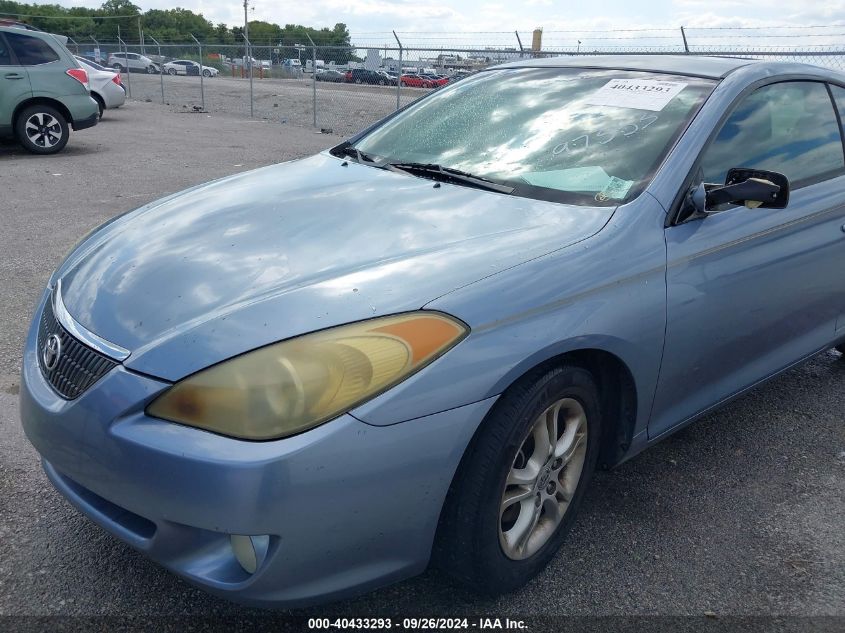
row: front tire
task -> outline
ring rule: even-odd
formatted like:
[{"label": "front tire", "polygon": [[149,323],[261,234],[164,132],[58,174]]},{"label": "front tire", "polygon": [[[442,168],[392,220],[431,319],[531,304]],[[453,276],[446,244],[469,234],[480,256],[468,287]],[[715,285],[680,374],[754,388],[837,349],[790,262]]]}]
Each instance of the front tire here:
[{"label": "front tire", "polygon": [[436,563],[457,580],[471,589],[490,595],[497,595],[518,589],[540,572],[554,556],[572,525],[598,457],[601,423],[598,389],[590,373],[580,367],[565,365],[542,369],[525,377],[506,391],[488,415],[466,453],[453,482],[442,513],[434,556]]},{"label": "front tire", "polygon": [[211,71],[208,70],[204,70],[203,72],[203,76],[207,78],[210,78],[212,75]]},{"label": "front tire", "polygon": [[15,122],[15,133],[18,140],[27,151],[36,154],[55,154],[64,148],[69,138],[69,126],[64,116],[55,108],[45,105],[35,105],[26,108],[19,114]]},{"label": "front tire", "polygon": [[157,70],[155,66],[151,65],[147,67],[147,74],[156,74],[157,72]]}]

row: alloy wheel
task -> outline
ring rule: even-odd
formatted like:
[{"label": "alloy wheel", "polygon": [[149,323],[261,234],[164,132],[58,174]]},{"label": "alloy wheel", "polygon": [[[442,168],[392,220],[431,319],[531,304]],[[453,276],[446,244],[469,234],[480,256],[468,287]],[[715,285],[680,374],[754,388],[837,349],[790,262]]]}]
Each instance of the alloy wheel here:
[{"label": "alloy wheel", "polygon": [[27,137],[36,147],[45,148],[51,148],[60,143],[64,134],[61,123],[51,114],[40,112],[32,114],[27,120],[24,127]]},{"label": "alloy wheel", "polygon": [[529,558],[546,544],[559,526],[573,498],[584,468],[587,448],[588,422],[584,407],[574,398],[564,398],[555,402],[538,416],[521,444],[507,477],[501,498],[499,516],[499,539],[502,550],[509,559],[518,560]]}]

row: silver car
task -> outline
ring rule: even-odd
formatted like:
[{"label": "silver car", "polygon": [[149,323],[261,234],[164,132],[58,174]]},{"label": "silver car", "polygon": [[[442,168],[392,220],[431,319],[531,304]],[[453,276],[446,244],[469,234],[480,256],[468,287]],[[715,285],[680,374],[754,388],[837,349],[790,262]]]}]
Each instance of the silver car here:
[{"label": "silver car", "polygon": [[125,52],[109,53],[108,62],[108,66],[120,72],[145,72],[149,74],[155,74],[160,72],[159,66],[148,57],[137,53]]},{"label": "silver car", "polygon": [[100,119],[105,109],[117,109],[125,103],[126,93],[122,83],[120,74],[82,57],[76,56],[77,60],[88,73],[91,95],[98,104]]}]

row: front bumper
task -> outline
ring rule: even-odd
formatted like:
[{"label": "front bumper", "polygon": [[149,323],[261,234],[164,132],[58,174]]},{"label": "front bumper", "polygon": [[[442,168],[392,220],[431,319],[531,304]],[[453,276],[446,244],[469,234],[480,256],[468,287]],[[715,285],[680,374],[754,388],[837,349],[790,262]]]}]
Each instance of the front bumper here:
[{"label": "front bumper", "polygon": [[[43,458],[45,471],[58,490],[93,521],[171,570],[213,593],[248,604],[296,607],[349,596],[420,573],[427,565],[443,500],[465,448],[495,398],[392,426],[374,427],[347,415],[295,437],[269,442],[241,441],[148,417],[143,408],[169,384],[117,367],[74,401],[62,400],[45,380],[36,360],[36,331],[32,327],[26,343],[21,386],[21,416],[26,434]],[[262,565],[250,576],[238,565],[229,546],[229,534],[270,535],[270,547]]]}]

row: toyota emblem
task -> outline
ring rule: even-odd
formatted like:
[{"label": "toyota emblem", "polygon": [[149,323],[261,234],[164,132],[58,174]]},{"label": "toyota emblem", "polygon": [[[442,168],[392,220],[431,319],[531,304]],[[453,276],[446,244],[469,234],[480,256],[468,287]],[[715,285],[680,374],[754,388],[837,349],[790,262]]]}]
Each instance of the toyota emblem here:
[{"label": "toyota emblem", "polygon": [[61,355],[61,339],[55,334],[51,334],[47,339],[44,344],[42,352],[42,358],[44,366],[47,371],[53,371],[58,365]]}]

